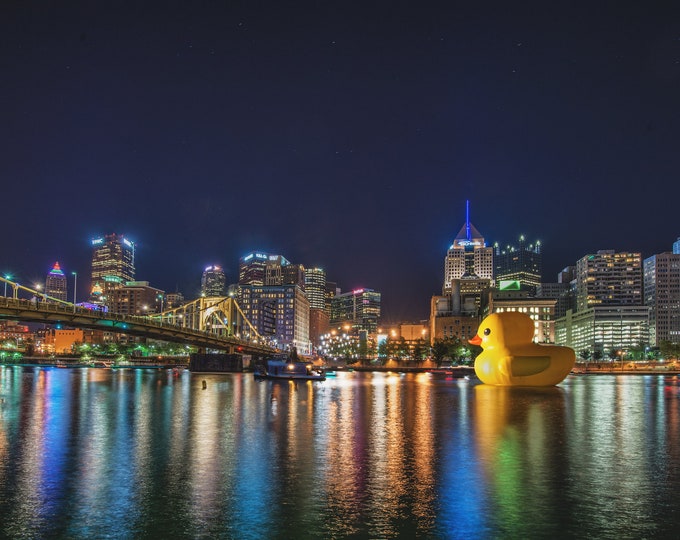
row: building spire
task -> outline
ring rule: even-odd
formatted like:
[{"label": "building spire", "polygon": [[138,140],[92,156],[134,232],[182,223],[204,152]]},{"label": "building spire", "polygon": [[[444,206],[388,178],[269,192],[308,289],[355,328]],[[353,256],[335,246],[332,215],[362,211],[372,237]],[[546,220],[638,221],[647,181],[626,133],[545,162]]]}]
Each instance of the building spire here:
[{"label": "building spire", "polygon": [[469,200],[466,200],[466,239],[470,242],[472,238],[471,236],[471,232],[469,214]]}]

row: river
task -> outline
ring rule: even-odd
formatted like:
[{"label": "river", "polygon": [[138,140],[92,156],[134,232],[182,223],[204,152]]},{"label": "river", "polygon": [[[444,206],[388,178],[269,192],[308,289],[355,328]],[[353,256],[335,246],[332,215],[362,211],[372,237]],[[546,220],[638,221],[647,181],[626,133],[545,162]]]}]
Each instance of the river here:
[{"label": "river", "polygon": [[236,539],[391,538],[678,538],[680,523],[680,378],[660,375],[570,375],[560,386],[540,389],[499,388],[428,373],[413,374],[340,372],[323,382],[254,381],[252,374],[204,374],[157,369],[119,369],[0,366],[0,538],[230,538]]}]

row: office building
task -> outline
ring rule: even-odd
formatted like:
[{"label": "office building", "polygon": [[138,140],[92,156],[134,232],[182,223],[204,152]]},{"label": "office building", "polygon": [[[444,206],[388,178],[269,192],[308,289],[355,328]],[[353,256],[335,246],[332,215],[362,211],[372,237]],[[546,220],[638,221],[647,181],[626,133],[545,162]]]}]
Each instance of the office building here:
[{"label": "office building", "polygon": [[110,291],[110,296],[108,302],[110,312],[126,315],[137,315],[142,316],[162,312],[165,308],[165,295],[164,291],[149,286],[149,281],[130,281],[119,287]]},{"label": "office building", "polygon": [[469,220],[469,205],[468,203],[465,222],[449,248],[446,255],[444,265],[444,272],[443,295],[450,294],[452,280],[469,278],[493,280],[494,275],[493,258],[493,248],[487,247],[484,238]]},{"label": "office building", "polygon": [[[285,285],[240,285],[239,304],[245,316],[253,325],[261,337],[272,346],[283,349],[288,349],[295,347],[300,354],[309,354],[311,350],[309,335],[309,303],[301,287],[293,284]],[[247,338],[251,336],[241,336]]]},{"label": "office building", "polygon": [[533,341],[537,343],[555,343],[555,307],[558,300],[551,298],[540,298],[533,295],[530,290],[493,290],[490,294],[488,313],[495,313],[513,311],[524,313],[530,317],[534,324],[534,332]]},{"label": "office building", "polygon": [[50,297],[66,302],[67,300],[67,279],[58,262],[56,262],[46,278],[45,287],[45,294]]},{"label": "office building", "polygon": [[494,247],[495,284],[497,288],[503,289],[509,284],[517,282],[520,288],[535,294],[537,289],[541,282],[542,266],[541,243],[527,244],[523,235],[519,239],[519,245],[500,248],[497,243]]},{"label": "office building", "polygon": [[649,310],[648,306],[622,305],[603,305],[576,312],[568,310],[566,316],[555,321],[555,342],[560,345],[565,345],[573,348],[578,357],[585,357],[584,351],[589,352],[594,358],[609,359],[612,351],[618,351],[622,355],[628,349],[649,343]]},{"label": "office building", "polygon": [[449,294],[450,295],[434,296],[431,299],[429,325],[429,330],[430,344],[434,343],[434,340],[439,340],[449,338],[457,338],[463,341],[467,341],[475,336],[479,325],[480,319],[477,315],[471,316],[462,315],[458,296]]},{"label": "office building", "polygon": [[205,268],[202,275],[201,282],[201,296],[208,297],[221,297],[225,296],[225,288],[226,276],[221,266],[216,265],[212,265]]},{"label": "office building", "polygon": [[557,319],[555,323],[555,340],[557,344],[572,347],[578,356],[583,350],[605,359],[613,349],[621,350],[624,355],[626,349],[649,343],[649,308],[643,304],[643,280],[641,254],[630,252],[617,252],[613,250],[601,250],[593,254],[586,255],[577,261],[574,277],[575,310],[569,308],[564,317]]},{"label": "office building", "polygon": [[320,268],[307,268],[304,274],[305,291],[310,303],[310,308],[314,308],[323,310],[326,305],[326,274],[324,270]]},{"label": "office building", "polygon": [[304,273],[305,292],[310,304],[310,339],[313,345],[318,346],[321,342],[321,336],[328,332],[330,319],[329,315],[329,311],[326,307],[326,274],[324,270],[320,268],[307,268]]},{"label": "office building", "polygon": [[378,323],[381,311],[381,293],[370,289],[357,289],[347,293],[339,294],[332,298],[331,302],[330,325],[350,325],[355,332],[361,331],[365,331],[369,334],[376,334],[378,327]]},{"label": "office building", "polygon": [[91,272],[91,302],[98,304],[106,304],[111,291],[121,287],[128,281],[134,281],[135,275],[135,244],[123,236],[115,233],[91,240],[93,249]]},{"label": "office building", "polygon": [[652,256],[644,260],[643,267],[644,295],[645,305],[649,307],[649,342],[651,346],[659,346],[662,342],[680,343],[680,253],[670,253],[666,252]]},{"label": "office building", "polygon": [[262,252],[252,252],[242,257],[239,261],[239,285],[257,285],[261,286],[265,285],[266,272],[269,255]]},{"label": "office building", "polygon": [[594,254],[586,255],[577,261],[575,279],[576,308],[579,312],[595,306],[629,305],[634,306],[643,306],[643,287],[641,253],[617,252],[613,250],[601,250]]}]

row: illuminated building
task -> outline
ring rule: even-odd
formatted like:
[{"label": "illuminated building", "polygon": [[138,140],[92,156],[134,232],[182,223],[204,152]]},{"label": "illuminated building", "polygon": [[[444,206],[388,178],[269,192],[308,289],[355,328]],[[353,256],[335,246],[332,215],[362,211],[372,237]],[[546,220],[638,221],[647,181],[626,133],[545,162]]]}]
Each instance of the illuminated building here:
[{"label": "illuminated building", "polygon": [[644,260],[643,267],[644,295],[645,304],[650,308],[650,345],[657,346],[663,342],[680,343],[680,253],[666,253],[654,255]]},{"label": "illuminated building", "polygon": [[613,306],[598,306],[575,312],[568,310],[566,316],[555,321],[555,343],[572,347],[578,357],[586,350],[602,359],[607,359],[612,350],[626,350],[649,342],[649,308],[645,306],[621,305]]},{"label": "illuminated building", "polygon": [[304,279],[305,287],[305,291],[310,303],[310,308],[314,308],[323,310],[326,306],[326,274],[324,270],[320,268],[310,268],[305,270]]},{"label": "illuminated building", "polygon": [[594,254],[587,255],[578,260],[576,264],[575,285],[577,311],[582,311],[591,307],[602,305],[628,305],[639,306],[643,304],[643,287],[641,257],[641,253],[617,252],[610,250],[601,250]]},{"label": "illuminated building", "polygon": [[185,301],[183,294],[180,292],[175,292],[171,293],[166,293],[166,304],[165,309],[171,309],[183,305]]},{"label": "illuminated building", "polygon": [[286,285],[290,284],[297,285],[304,290],[305,286],[305,270],[303,265],[299,264],[293,264],[284,257],[280,255],[268,255],[265,263],[264,284],[270,286]]},{"label": "illuminated building", "polygon": [[[293,284],[284,285],[240,285],[240,291],[239,304],[245,316],[255,327],[260,336],[275,347],[283,349],[295,347],[300,354],[309,354],[311,350],[309,336],[310,317],[309,312],[309,303],[301,287]],[[240,336],[247,339],[251,336]]]},{"label": "illuminated building", "polygon": [[565,345],[573,348],[578,356],[586,351],[605,359],[613,349],[623,350],[649,343],[649,307],[643,304],[643,279],[641,257],[641,253],[619,252],[612,250],[601,250],[596,253],[587,255],[577,261],[574,284],[576,310],[568,309],[565,316],[555,320],[555,342],[560,345]]},{"label": "illuminated building", "polygon": [[341,325],[350,324],[355,331],[362,330],[374,335],[377,331],[381,310],[381,293],[370,289],[358,289],[353,291],[336,295],[331,301],[330,325]]},{"label": "illuminated building", "polygon": [[126,283],[124,286],[111,290],[108,305],[111,312],[126,315],[138,315],[142,316],[152,313],[157,313],[163,311],[165,307],[164,302],[164,291],[149,286],[149,282],[145,281],[132,281]]},{"label": "illuminated building", "polygon": [[207,267],[202,274],[201,285],[201,296],[210,297],[221,297],[225,296],[225,285],[226,279],[224,271],[220,266],[213,265]]},{"label": "illuminated building", "polygon": [[[46,277],[45,288],[45,295],[64,301],[67,301],[67,279],[60,267],[59,263],[57,261]],[[47,301],[51,301],[48,298]]]},{"label": "illuminated building", "polygon": [[458,301],[459,297],[454,295],[433,296],[431,300],[429,326],[430,343],[432,344],[435,339],[456,338],[463,340],[467,340],[475,336],[479,325],[480,320],[479,316],[467,316],[461,314],[460,305]]},{"label": "illuminated building", "polygon": [[444,272],[443,295],[450,294],[452,280],[466,278],[493,280],[494,275],[493,258],[493,248],[486,246],[484,238],[470,222],[469,217],[469,204],[468,202],[465,223],[449,248],[446,255],[444,265]]},{"label": "illuminated building", "polygon": [[107,300],[111,291],[121,287],[128,281],[133,281],[135,277],[135,244],[123,236],[116,233],[93,239],[92,244],[93,250],[91,272],[91,302],[98,304],[107,304]]},{"label": "illuminated building", "polygon": [[240,258],[239,265],[239,285],[265,285],[266,269],[269,255],[261,252],[252,252]]},{"label": "illuminated building", "polygon": [[490,297],[488,313],[515,311],[525,313],[533,320],[535,331],[533,341],[539,343],[555,343],[555,337],[554,327],[556,299],[548,298],[540,298],[533,296],[529,290],[495,290],[491,292]]},{"label": "illuminated building", "polygon": [[508,246],[502,250],[496,243],[494,253],[495,277],[496,287],[503,289],[503,284],[507,282],[518,282],[521,288],[529,291],[534,295],[541,282],[542,264],[541,245],[539,241],[534,244],[526,245],[524,236],[519,237],[519,247]]},{"label": "illuminated building", "polygon": [[324,270],[320,268],[309,268],[304,271],[305,292],[310,304],[310,339],[314,345],[319,345],[321,341],[321,336],[328,332],[329,328],[329,311],[326,307],[326,274]]}]

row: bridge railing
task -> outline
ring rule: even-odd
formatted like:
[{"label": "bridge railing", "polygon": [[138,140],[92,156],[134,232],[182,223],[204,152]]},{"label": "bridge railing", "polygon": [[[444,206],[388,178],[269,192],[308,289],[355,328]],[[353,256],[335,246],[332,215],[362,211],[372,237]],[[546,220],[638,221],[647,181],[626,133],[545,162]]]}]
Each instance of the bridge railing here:
[{"label": "bridge railing", "polygon": [[[38,301],[33,299],[29,300],[25,299],[0,296],[0,306],[12,309],[25,309],[31,311],[51,313],[65,316],[64,324],[68,325],[69,321],[73,322],[73,318],[79,316],[97,320],[106,320],[119,322],[123,324],[137,324],[162,330],[176,330],[184,334],[200,338],[218,339],[225,342],[246,345],[251,344],[250,340],[245,340],[232,336],[224,336],[213,332],[194,329],[183,326],[168,323],[150,316],[130,315],[100,311],[77,305],[45,302]],[[124,334],[125,326],[115,329]],[[106,326],[101,329],[107,331]]]}]

